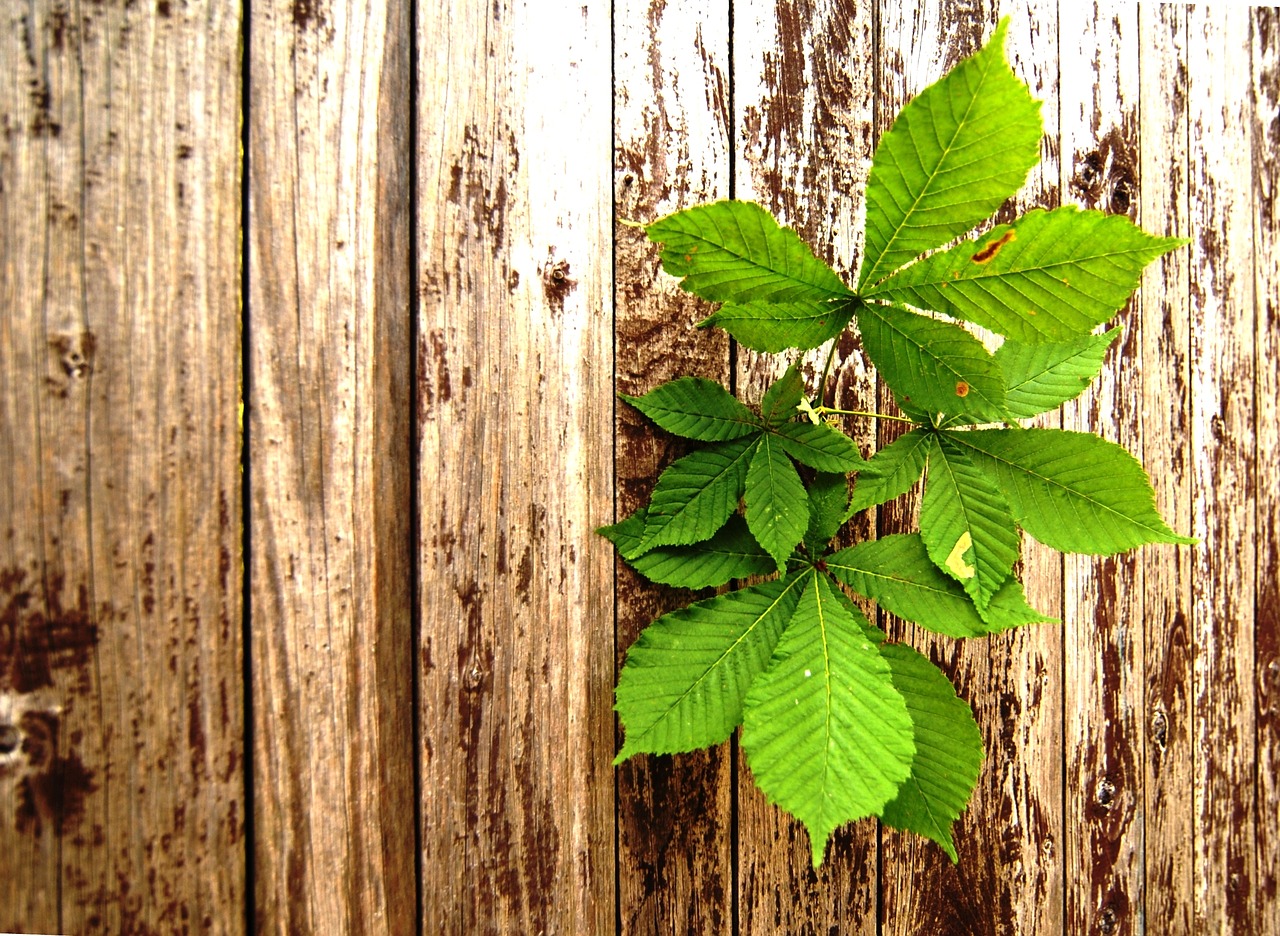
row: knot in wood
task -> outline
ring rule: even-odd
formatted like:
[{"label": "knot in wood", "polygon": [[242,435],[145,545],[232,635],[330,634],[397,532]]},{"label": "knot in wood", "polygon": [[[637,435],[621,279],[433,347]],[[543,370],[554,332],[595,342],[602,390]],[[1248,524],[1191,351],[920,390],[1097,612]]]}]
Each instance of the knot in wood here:
[{"label": "knot in wood", "polygon": [[0,725],[0,755],[6,755],[14,752],[18,747],[21,742],[21,735],[18,729],[12,724],[5,723]]}]

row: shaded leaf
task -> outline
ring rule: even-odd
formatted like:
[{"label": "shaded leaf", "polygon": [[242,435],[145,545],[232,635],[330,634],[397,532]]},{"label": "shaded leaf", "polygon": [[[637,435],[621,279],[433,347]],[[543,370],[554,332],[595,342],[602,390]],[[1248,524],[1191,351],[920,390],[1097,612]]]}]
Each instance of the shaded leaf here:
[{"label": "shaded leaf", "polygon": [[762,419],[768,427],[776,427],[785,423],[794,417],[804,394],[804,381],[799,369],[799,362],[790,365],[783,374],[768,387],[762,397],[760,406]]},{"label": "shaded leaf", "polygon": [[820,556],[844,522],[849,496],[847,475],[841,473],[819,472],[808,487],[810,510],[810,520],[804,539],[811,556]]},{"label": "shaded leaf", "polygon": [[[711,539],[690,545],[657,547],[628,562],[634,569],[652,582],[693,589],[717,587],[735,579],[768,574],[776,570],[776,563],[759,545],[751,535],[742,516],[735,513]],[[597,532],[609,539],[624,557],[638,547],[643,538],[647,510],[641,509],[625,520],[615,525],[600,528]]]},{"label": "shaded leaf", "polygon": [[775,440],[790,456],[800,463],[821,471],[836,472],[851,472],[864,464],[857,445],[843,433],[824,422],[791,422],[777,426],[774,431]]},{"label": "shaded leaf", "polygon": [[760,439],[752,456],[746,479],[745,514],[749,528],[760,545],[774,558],[779,570],[783,569],[786,561],[805,533],[809,522],[808,498],[798,473],[774,436],[764,435]]},{"label": "shaded leaf", "polygon": [[923,429],[913,429],[874,454],[858,471],[852,498],[846,519],[863,510],[889,501],[905,493],[913,487],[923,473],[931,443],[930,433]]},{"label": "shaded leaf", "polygon": [[759,431],[760,423],[754,413],[734,397],[719,382],[697,377],[682,377],[659,386],[641,397],[619,394],[622,399],[637,409],[662,428],[678,436],[704,441],[720,441],[737,438]]},{"label": "shaded leaf", "polygon": [[841,333],[847,326],[853,316],[853,303],[841,300],[809,300],[796,302],[727,302],[716,312],[700,323],[700,327],[716,326],[723,329],[745,347],[761,352],[776,353],[789,349],[806,350],[818,347]]},{"label": "shaded leaf", "polygon": [[744,490],[748,467],[754,448],[755,438],[748,437],[719,443],[695,451],[671,464],[659,477],[648,506],[645,531],[640,543],[632,549],[622,553],[626,559],[634,559],[657,546],[686,545],[708,539],[719,529],[736,509]]}]

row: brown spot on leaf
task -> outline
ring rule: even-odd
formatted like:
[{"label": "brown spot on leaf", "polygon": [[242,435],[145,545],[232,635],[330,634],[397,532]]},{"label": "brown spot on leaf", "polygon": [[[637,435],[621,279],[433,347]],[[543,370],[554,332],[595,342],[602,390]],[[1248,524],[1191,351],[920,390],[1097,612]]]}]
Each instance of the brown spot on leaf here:
[{"label": "brown spot on leaf", "polygon": [[1004,245],[1016,239],[1016,231],[1010,227],[1005,233],[995,240],[990,242],[972,255],[972,262],[979,264],[986,264],[996,257]]},{"label": "brown spot on leaf", "polygon": [[970,391],[970,387],[968,383],[964,381],[958,381],[955,388],[955,392],[957,396],[962,398],[967,397]]}]

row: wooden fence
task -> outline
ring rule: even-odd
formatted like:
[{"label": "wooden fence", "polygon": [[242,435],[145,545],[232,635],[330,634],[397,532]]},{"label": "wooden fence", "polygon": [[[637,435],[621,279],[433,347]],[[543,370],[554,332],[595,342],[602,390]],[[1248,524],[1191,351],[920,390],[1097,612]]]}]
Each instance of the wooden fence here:
[{"label": "wooden fence", "polygon": [[[0,53],[0,930],[60,933],[863,933],[1280,933],[1279,325],[1280,17],[1275,10],[1144,5],[875,3],[870,0],[696,0],[432,3],[427,0],[30,0],[4,4]],[[726,196],[759,200],[797,227],[839,270],[855,269],[869,155],[900,105],[983,41],[1001,12],[1013,14],[1008,54],[1045,106],[1044,158],[1017,203],[1103,207],[1192,242],[1150,270],[1098,388],[1053,420],[1122,441],[1147,463],[1163,513],[1202,543],[1098,561],[1027,551],[1030,596],[1066,622],[962,644],[888,624],[948,668],[974,706],[989,752],[953,867],[935,845],[863,822],[838,832],[820,873],[811,872],[804,833],[754,791],[735,743],[698,755],[636,759],[614,770],[613,675],[647,620],[689,596],[640,584],[592,529],[632,510],[674,449],[613,400],[684,372],[720,377],[753,398],[777,366],[691,325],[706,312],[665,279],[640,232],[615,224]],[[852,336],[839,344],[838,400],[859,409],[888,404]],[[882,511],[864,537],[909,521],[908,508]],[[857,424],[865,454],[884,440],[880,426]]]}]

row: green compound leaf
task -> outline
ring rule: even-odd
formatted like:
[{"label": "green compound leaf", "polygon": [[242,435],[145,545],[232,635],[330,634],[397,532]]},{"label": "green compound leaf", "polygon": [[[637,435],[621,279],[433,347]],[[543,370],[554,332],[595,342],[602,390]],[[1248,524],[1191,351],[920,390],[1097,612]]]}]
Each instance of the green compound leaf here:
[{"label": "green compound leaf", "polygon": [[1005,341],[993,355],[1004,373],[1006,381],[1006,404],[1010,416],[1019,419],[1032,417],[1055,409],[1064,403],[1077,397],[1099,374],[1107,351],[1122,329],[1118,327],[1099,335],[1089,335],[1066,342],[1027,344],[1010,339]]},{"label": "green compound leaf", "polygon": [[615,708],[625,729],[625,742],[614,763],[619,763],[638,752],[673,753],[693,750],[723,742],[743,720],[743,701],[752,682],[766,669],[782,632],[797,605],[808,570],[785,578],[734,591],[664,615],[647,627],[629,651],[617,685]]},{"label": "green compound leaf", "polygon": [[1049,211],[1033,210],[1014,223],[997,227],[984,236],[929,257],[900,271],[865,294],[870,297],[900,301],[969,321],[1023,342],[1059,341],[1084,335],[1122,308],[1139,283],[1145,265],[1186,241],[1149,235],[1123,216],[1080,210],[1070,206]]},{"label": "green compound leaf", "polygon": [[755,437],[746,437],[720,443],[695,451],[671,464],[659,477],[648,507],[644,534],[639,544],[622,555],[630,561],[658,546],[687,545],[709,539],[736,509],[745,486],[748,466],[755,446]]},{"label": "green compound leaf", "polygon": [[810,556],[818,556],[825,552],[827,546],[844,522],[849,496],[847,475],[841,473],[819,472],[809,486],[810,522],[804,538]]},{"label": "green compound leaf", "polygon": [[954,637],[982,636],[1005,627],[986,623],[960,584],[939,570],[930,558],[919,534],[896,534],[857,544],[829,556],[825,561],[829,572],[856,592],[871,598],[887,611],[935,632]]},{"label": "green compound leaf", "polygon": [[761,418],[768,427],[780,426],[794,417],[804,394],[804,382],[797,362],[790,365],[781,377],[776,380],[765,392],[761,400]]},{"label": "green compound leaf", "polygon": [[947,433],[949,439],[967,450],[980,469],[996,477],[1020,526],[1039,541],[1059,551],[1107,555],[1148,543],[1194,544],[1196,540],[1174,533],[1157,513],[1151,483],[1139,462],[1121,447],[1090,433],[1048,429],[1014,429]]},{"label": "green compound leaf", "polygon": [[921,535],[931,559],[942,570],[961,583],[979,609],[984,609],[1008,577],[1019,555],[1020,535],[1007,503],[992,479],[979,470],[961,449],[944,436],[934,436],[929,458],[928,473],[919,519]]},{"label": "green compound leaf", "polygon": [[699,327],[720,327],[748,349],[775,354],[788,349],[807,350],[818,347],[841,333],[848,326],[853,314],[853,303],[845,300],[808,300],[796,302],[727,302],[715,313],[700,323]]},{"label": "green compound leaf", "polygon": [[867,205],[865,251],[859,288],[876,282],[922,252],[940,246],[984,220],[1023,184],[1030,169],[1038,162],[1041,131],[1040,107],[1006,63],[1003,48],[1008,19],[1003,19],[985,47],[928,88],[903,109],[875,151],[866,196]]},{"label": "green compound leaf", "polygon": [[809,509],[807,493],[794,466],[774,436],[764,435],[759,439],[746,476],[745,513],[747,523],[754,537],[774,559],[779,570],[783,569],[787,559],[806,532],[809,522]]},{"label": "green compound leaf", "polygon": [[703,441],[722,441],[741,437],[760,431],[760,422],[754,414],[716,381],[695,377],[682,377],[662,385],[640,397],[618,394],[622,399],[637,409],[662,428],[678,436]]},{"label": "green compound leaf", "polygon": [[864,509],[882,504],[905,493],[913,487],[923,473],[931,443],[930,433],[922,429],[913,429],[877,452],[859,469],[851,503],[845,520]]},{"label": "green compound leaf", "polygon": [[650,224],[645,228],[650,241],[662,243],[661,261],[667,273],[682,278],[681,287],[706,300],[726,302],[825,300],[850,296],[850,292],[835,273],[815,255],[793,230],[781,226],[767,211],[752,202],[720,201],[680,211]]},{"label": "green compound leaf", "polygon": [[938,843],[954,863],[959,863],[950,827],[969,803],[978,777],[983,754],[982,737],[968,703],[958,697],[950,680],[927,658],[904,644],[883,644],[879,651],[890,667],[895,688],[902,694],[912,721],[915,752],[910,775],[881,814],[882,821],[895,828],[918,833]]},{"label": "green compound leaf", "polygon": [[851,472],[864,464],[856,444],[840,431],[825,423],[792,422],[775,427],[774,436],[777,443],[793,458],[800,463],[821,471],[834,472]]},{"label": "green compound leaf", "polygon": [[[776,570],[776,563],[758,544],[748,531],[744,518],[735,513],[711,539],[691,545],[657,547],[628,562],[634,569],[651,581],[672,586],[696,589],[720,586],[734,579],[771,574]],[[640,545],[644,534],[647,511],[642,509],[620,523],[600,528],[597,532],[609,539],[624,557]]]},{"label": "green compound leaf", "polygon": [[746,696],[741,744],[755,780],[769,799],[803,821],[809,834],[814,867],[820,866],[831,831],[848,822],[880,812],[908,775],[914,753],[911,719],[902,696],[894,687],[889,665],[835,592],[827,577],[807,570],[802,598],[776,649],[769,669],[755,680]]},{"label": "green compound leaf", "polygon": [[966,415],[977,422],[1000,420],[1005,414],[1004,378],[997,363],[980,341],[962,327],[923,316],[898,307],[869,304],[858,307],[857,318],[865,350],[887,384],[911,407],[931,412]]}]

